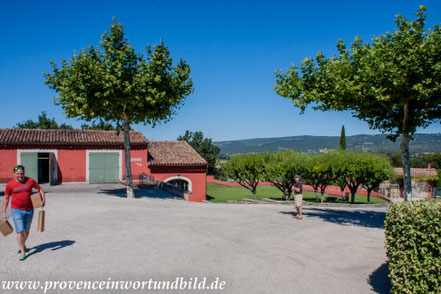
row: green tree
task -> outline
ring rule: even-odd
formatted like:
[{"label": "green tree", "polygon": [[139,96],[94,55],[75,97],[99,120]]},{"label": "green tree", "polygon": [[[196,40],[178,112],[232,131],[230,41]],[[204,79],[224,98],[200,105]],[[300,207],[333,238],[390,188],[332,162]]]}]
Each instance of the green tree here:
[{"label": "green tree", "polygon": [[262,176],[264,172],[265,162],[268,157],[268,154],[247,154],[245,155],[238,155],[234,156],[224,165],[224,169],[227,176],[235,181],[245,188],[252,192],[255,200],[257,199],[256,193],[258,184],[261,180]]},{"label": "green tree", "polygon": [[427,163],[426,162],[422,156],[418,156],[410,159],[410,164],[411,168],[425,168],[427,167]]},{"label": "green tree", "polygon": [[423,156],[423,158],[426,164],[426,166],[430,164],[432,168],[441,169],[441,153],[437,152],[439,153],[428,154]]},{"label": "green tree", "polygon": [[340,136],[339,149],[343,151],[346,151],[346,142],[345,129],[343,124],[342,127]]},{"label": "green tree", "polygon": [[318,182],[320,190],[321,196],[321,203],[323,203],[324,195],[326,187],[332,184],[332,182],[335,177],[334,169],[333,165],[334,161],[333,152],[329,153],[324,153],[316,156],[312,161],[314,173],[318,174]]},{"label": "green tree", "polygon": [[47,117],[47,113],[43,110],[39,116],[37,121],[29,120],[19,123],[16,124],[15,128],[30,129],[73,129],[73,127],[64,123],[60,125],[55,121],[55,117],[51,119]]},{"label": "green tree", "polygon": [[203,133],[199,131],[193,132],[186,130],[185,134],[177,138],[178,141],[185,141],[208,162],[208,169],[207,173],[214,176],[217,172],[216,167],[216,158],[220,151],[220,148],[216,146],[212,143],[212,139],[204,138]]},{"label": "green tree", "polygon": [[381,183],[386,180],[393,178],[394,172],[390,162],[387,157],[370,153],[363,153],[363,160],[361,161],[363,164],[362,169],[362,186],[366,189],[367,193],[367,199],[370,203],[370,196],[372,191],[378,188]]},{"label": "green tree", "polygon": [[391,163],[392,166],[394,167],[398,167],[402,166],[401,158],[401,154],[399,153],[393,153],[390,157],[389,159]]},{"label": "green tree", "polygon": [[321,202],[323,203],[324,194],[326,187],[330,185],[333,181],[335,176],[333,172],[332,162],[331,158],[332,154],[327,153],[317,155],[313,156],[310,160],[307,161],[307,168],[303,175],[303,179],[307,185],[311,185],[313,188],[316,195],[316,200],[318,203],[318,194],[319,188],[321,195]]},{"label": "green tree", "polygon": [[347,159],[348,169],[347,185],[351,193],[351,203],[355,203],[355,196],[358,189],[363,183],[365,178],[365,174],[369,161],[365,161],[365,153],[357,152],[347,152],[346,155]]},{"label": "green tree", "polygon": [[377,129],[385,133],[389,133],[388,138],[394,141],[401,135],[400,151],[404,177],[405,200],[411,199],[411,181],[409,151],[409,142],[418,127],[424,128],[441,118],[441,30],[437,24],[432,29],[425,30],[426,8],[421,5],[415,19],[411,21],[404,19],[402,15],[398,15],[396,20],[397,28],[392,32],[374,38],[372,43],[364,44],[358,36],[348,50],[342,40],[337,43],[338,55],[327,59],[322,53],[318,53],[316,59],[306,58],[300,68],[293,66],[285,72],[277,72],[275,90],[279,95],[291,99],[295,107],[299,107],[302,113],[309,104],[313,104],[312,109],[324,111],[333,110],[339,111],[348,110],[356,117],[367,122],[372,129]]},{"label": "green tree", "polygon": [[147,54],[146,58],[132,48],[124,34],[123,26],[114,19],[109,32],[105,32],[101,37],[100,47],[89,46],[70,58],[70,63],[62,59],[60,68],[51,60],[51,64],[53,73],[44,73],[45,83],[60,95],[53,99],[57,105],[61,105],[67,116],[71,118],[76,117],[89,121],[98,119],[108,122],[114,122],[124,133],[125,167],[127,187],[127,197],[134,197],[133,191],[130,158],[130,138],[129,133],[131,125],[141,123],[155,125],[161,122],[168,122],[179,108],[186,96],[192,93],[193,85],[190,76],[190,66],[182,59],[175,67],[168,49],[162,41],[158,45],[146,47]]},{"label": "green tree", "polygon": [[333,184],[337,185],[340,189],[342,198],[342,200],[346,200],[344,195],[344,191],[347,186],[348,179],[350,170],[349,169],[349,165],[347,153],[343,151],[338,151],[340,152],[330,152],[332,162],[332,166],[334,175]]},{"label": "green tree", "polygon": [[270,154],[265,162],[265,166],[263,170],[263,180],[270,182],[284,194],[285,199],[289,201],[291,197],[293,187],[295,183],[295,175],[297,174],[303,177],[307,169],[308,155],[303,153],[298,153],[291,150],[287,151]]},{"label": "green tree", "polygon": [[113,125],[110,123],[103,121],[98,122],[100,123],[93,122],[90,124],[85,123],[81,125],[81,129],[86,130],[107,130],[105,131],[112,130],[117,130],[117,128]]}]

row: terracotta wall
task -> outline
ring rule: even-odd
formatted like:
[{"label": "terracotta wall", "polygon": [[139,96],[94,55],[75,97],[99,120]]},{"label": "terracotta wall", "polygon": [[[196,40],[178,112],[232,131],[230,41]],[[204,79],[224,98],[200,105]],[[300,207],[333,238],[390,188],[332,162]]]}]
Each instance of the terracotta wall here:
[{"label": "terracotta wall", "polygon": [[[147,165],[147,149],[136,149],[132,148],[130,154],[131,152],[131,163],[132,179],[135,180],[139,180],[140,176],[140,175],[144,174],[149,175],[150,171]],[[122,154],[123,158],[122,159],[123,175],[123,179],[125,179],[125,153],[123,150]]]},{"label": "terracotta wall", "polygon": [[[170,178],[178,176],[189,179],[192,185],[192,192],[189,196],[189,201],[200,202],[206,199],[206,167],[189,167],[182,166],[160,167],[155,167],[151,169],[147,166],[147,148],[133,148],[131,151],[131,166],[133,179],[137,180],[141,174],[152,175],[156,180],[165,181]],[[93,150],[103,150],[103,147],[91,146],[84,147],[48,146],[44,146],[44,149],[57,150],[58,180],[60,183],[67,182],[86,182],[86,166],[87,154],[86,149]],[[8,149],[0,149],[0,183],[6,183],[12,179],[12,169],[17,163],[17,148],[12,148]],[[125,178],[124,159],[124,152],[122,152],[123,174],[123,178]],[[118,149],[122,146],[109,146],[108,149]],[[29,149],[39,149],[39,146],[28,146]]]},{"label": "terracotta wall", "polygon": [[169,167],[151,167],[151,175],[157,180],[162,181],[166,181],[168,178],[175,177],[179,174],[179,178],[186,178],[190,180],[192,184],[192,190],[189,196],[188,200],[195,202],[201,202],[206,199],[206,168],[194,167],[188,167],[173,166]]},{"label": "terracotta wall", "polygon": [[[0,183],[6,183],[12,179],[12,169],[17,163],[17,149],[38,150],[38,149],[51,150],[57,150],[58,180],[59,183],[68,182],[86,182],[86,172],[87,150],[117,150],[123,148],[120,146],[111,146],[104,148],[101,146],[85,146],[81,147],[73,146],[43,146],[31,146],[31,145],[24,149],[23,146],[12,146],[8,149],[0,149]],[[145,146],[144,148],[132,148],[131,153],[132,160],[131,164],[133,179],[139,179],[139,177],[142,173],[149,175],[150,171],[147,166],[147,150]],[[125,178],[124,157],[124,152],[122,152],[122,172],[123,178]]]},{"label": "terracotta wall", "polygon": [[65,182],[86,182],[86,149],[58,149],[58,169],[59,171],[58,176],[58,180],[60,183]]},{"label": "terracotta wall", "polygon": [[0,150],[0,183],[6,183],[13,179],[13,169],[16,164],[17,166],[17,150],[15,149],[3,149],[5,150]]}]

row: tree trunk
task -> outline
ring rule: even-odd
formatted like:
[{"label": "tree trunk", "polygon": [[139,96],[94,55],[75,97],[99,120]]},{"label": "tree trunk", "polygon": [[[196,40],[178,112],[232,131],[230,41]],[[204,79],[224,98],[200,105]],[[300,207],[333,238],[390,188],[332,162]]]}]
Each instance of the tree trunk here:
[{"label": "tree trunk", "polygon": [[367,191],[367,201],[370,202],[370,197],[371,191],[369,188]]},{"label": "tree trunk", "polygon": [[409,139],[407,133],[403,132],[401,135],[401,141],[400,148],[401,156],[403,171],[403,182],[405,197],[405,201],[410,201],[412,198],[411,174],[410,166],[409,151]]},{"label": "tree trunk", "polygon": [[126,186],[126,197],[129,198],[134,198],[133,184],[132,180],[131,165],[130,142],[130,128],[129,124],[125,119],[124,124],[124,142],[125,160],[125,164]]},{"label": "tree trunk", "polygon": [[323,203],[324,195],[324,190],[322,190],[321,193],[321,203]]},{"label": "tree trunk", "polygon": [[358,187],[359,186],[354,187],[356,186],[353,187],[349,186],[349,187],[351,194],[351,204],[354,204],[355,202],[355,197]]},{"label": "tree trunk", "polygon": [[316,202],[318,202],[318,189],[316,189],[315,192],[316,198]]},{"label": "tree trunk", "polygon": [[288,188],[285,187],[284,190],[284,192],[285,200],[287,200],[289,203],[290,199],[290,195],[288,191]]},{"label": "tree trunk", "polygon": [[256,191],[253,191],[254,200],[257,200]]}]

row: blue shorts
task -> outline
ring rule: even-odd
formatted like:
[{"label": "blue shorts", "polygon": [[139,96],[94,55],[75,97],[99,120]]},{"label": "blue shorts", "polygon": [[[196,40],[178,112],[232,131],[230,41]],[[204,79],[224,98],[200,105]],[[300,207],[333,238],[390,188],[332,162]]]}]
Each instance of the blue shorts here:
[{"label": "blue shorts", "polygon": [[33,209],[25,210],[14,208],[15,209],[11,209],[11,212],[16,232],[26,231],[30,230],[31,225],[34,211]]}]

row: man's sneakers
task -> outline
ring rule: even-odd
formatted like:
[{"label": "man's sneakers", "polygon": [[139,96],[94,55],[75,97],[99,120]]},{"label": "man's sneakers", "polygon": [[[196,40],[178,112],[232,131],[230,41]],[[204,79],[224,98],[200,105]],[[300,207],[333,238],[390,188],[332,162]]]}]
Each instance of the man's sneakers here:
[{"label": "man's sneakers", "polygon": [[20,256],[19,254],[19,261],[22,261],[26,259],[26,255],[25,254],[21,254]]},{"label": "man's sneakers", "polygon": [[296,216],[292,216],[292,218],[295,218],[300,220],[303,218],[301,216],[297,215]]}]

